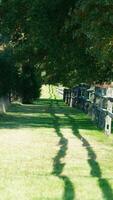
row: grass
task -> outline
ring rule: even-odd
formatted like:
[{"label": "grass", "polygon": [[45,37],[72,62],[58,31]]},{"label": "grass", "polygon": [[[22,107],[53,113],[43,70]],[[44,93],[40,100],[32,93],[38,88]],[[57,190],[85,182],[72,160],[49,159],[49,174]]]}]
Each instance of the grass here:
[{"label": "grass", "polygon": [[0,117],[0,199],[3,200],[79,200],[113,200],[113,134],[109,137],[105,136],[101,131],[97,129],[88,116],[76,109],[70,108],[63,103],[60,99],[56,97],[54,86],[49,88],[44,86],[41,99],[31,105],[12,104],[6,114]]}]

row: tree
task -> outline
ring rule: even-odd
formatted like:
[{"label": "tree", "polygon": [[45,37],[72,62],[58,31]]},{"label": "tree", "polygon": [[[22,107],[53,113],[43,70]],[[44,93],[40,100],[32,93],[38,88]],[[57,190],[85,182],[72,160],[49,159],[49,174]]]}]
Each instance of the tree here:
[{"label": "tree", "polygon": [[3,95],[11,94],[12,91],[16,91],[17,79],[17,68],[15,66],[14,57],[12,55],[11,49],[4,49],[0,54],[0,96],[5,96]]},{"label": "tree", "polygon": [[21,64],[29,62],[33,67],[36,65],[40,66],[39,71],[45,71],[46,75],[44,79],[46,83],[57,83],[59,82],[65,85],[70,86],[79,82],[85,82],[89,83],[111,81],[113,76],[113,41],[112,37],[113,33],[112,23],[113,19],[112,10],[113,9],[112,0],[103,1],[99,0],[74,0],[70,1],[58,0],[54,1],[42,0],[36,0],[32,1],[22,0],[8,1],[2,0],[1,7],[2,12],[1,17],[3,34],[9,35],[8,36],[15,49],[16,55],[20,52],[20,59],[19,63]]},{"label": "tree", "polygon": [[37,99],[38,97],[39,99],[40,94],[41,82],[40,78],[41,76],[37,71],[37,67],[31,67],[33,66],[29,63],[25,63],[22,67],[21,82],[21,90],[22,102],[25,103],[32,103],[32,101]]},{"label": "tree", "polygon": [[[38,98],[40,94],[41,80],[41,76],[40,69],[39,71],[36,67],[37,61],[36,48],[33,46],[32,41],[33,38],[29,36],[29,32],[27,32],[27,23],[25,23],[27,13],[26,12],[26,6],[28,6],[30,2],[27,5],[27,1],[21,1],[23,2],[17,1],[2,1],[1,8],[3,14],[1,17],[2,21],[1,25],[2,29],[2,34],[9,38],[10,43],[7,44],[11,47],[12,51],[13,49],[13,54],[15,58],[15,68],[18,68],[18,84],[16,90],[18,94],[22,97],[23,103],[31,103],[32,100],[36,99],[37,96]],[[9,21],[9,17],[11,17],[11,21]],[[9,9],[11,10],[9,12],[8,8]],[[16,16],[14,15],[17,14]]]}]

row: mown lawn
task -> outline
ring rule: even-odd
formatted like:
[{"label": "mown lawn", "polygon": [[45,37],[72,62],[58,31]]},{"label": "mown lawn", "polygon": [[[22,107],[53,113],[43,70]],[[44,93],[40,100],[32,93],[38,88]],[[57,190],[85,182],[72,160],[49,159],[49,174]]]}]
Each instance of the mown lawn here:
[{"label": "mown lawn", "polygon": [[31,105],[12,104],[6,115],[0,116],[0,200],[113,200],[113,134],[109,137],[105,136],[102,131],[97,130],[96,126],[91,121],[88,116],[74,108],[70,108],[63,103],[60,99],[56,98],[55,89],[52,87],[43,87],[42,98],[38,101]]}]

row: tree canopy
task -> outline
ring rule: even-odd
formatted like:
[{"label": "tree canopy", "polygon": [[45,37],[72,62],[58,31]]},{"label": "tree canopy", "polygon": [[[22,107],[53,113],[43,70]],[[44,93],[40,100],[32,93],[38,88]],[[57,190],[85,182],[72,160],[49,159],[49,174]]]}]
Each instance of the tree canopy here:
[{"label": "tree canopy", "polygon": [[39,73],[44,72],[46,74],[42,78],[45,83],[61,83],[68,86],[81,82],[93,83],[96,82],[108,82],[112,81],[113,73],[113,4],[112,0],[74,0],[70,1],[58,0],[54,1],[42,0],[26,1],[28,0],[2,0],[0,7],[1,27],[2,33],[9,41],[8,45],[12,48],[16,59],[16,63],[21,66],[27,63],[36,68]]}]

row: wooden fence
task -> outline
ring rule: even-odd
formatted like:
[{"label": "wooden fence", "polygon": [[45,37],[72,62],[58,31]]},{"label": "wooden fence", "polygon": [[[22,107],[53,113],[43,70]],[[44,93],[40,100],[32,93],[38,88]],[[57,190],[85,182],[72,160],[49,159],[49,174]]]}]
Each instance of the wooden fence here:
[{"label": "wooden fence", "polygon": [[103,129],[107,135],[110,135],[112,126],[113,112],[112,113],[113,103],[113,88],[109,87],[96,87],[92,86],[90,87],[84,84],[80,84],[79,86],[74,87],[71,89],[62,89],[58,88],[58,91],[62,97],[65,103],[69,105],[71,107],[77,107],[81,109],[86,113],[91,116],[92,120],[93,120],[96,122],[97,126]]}]

